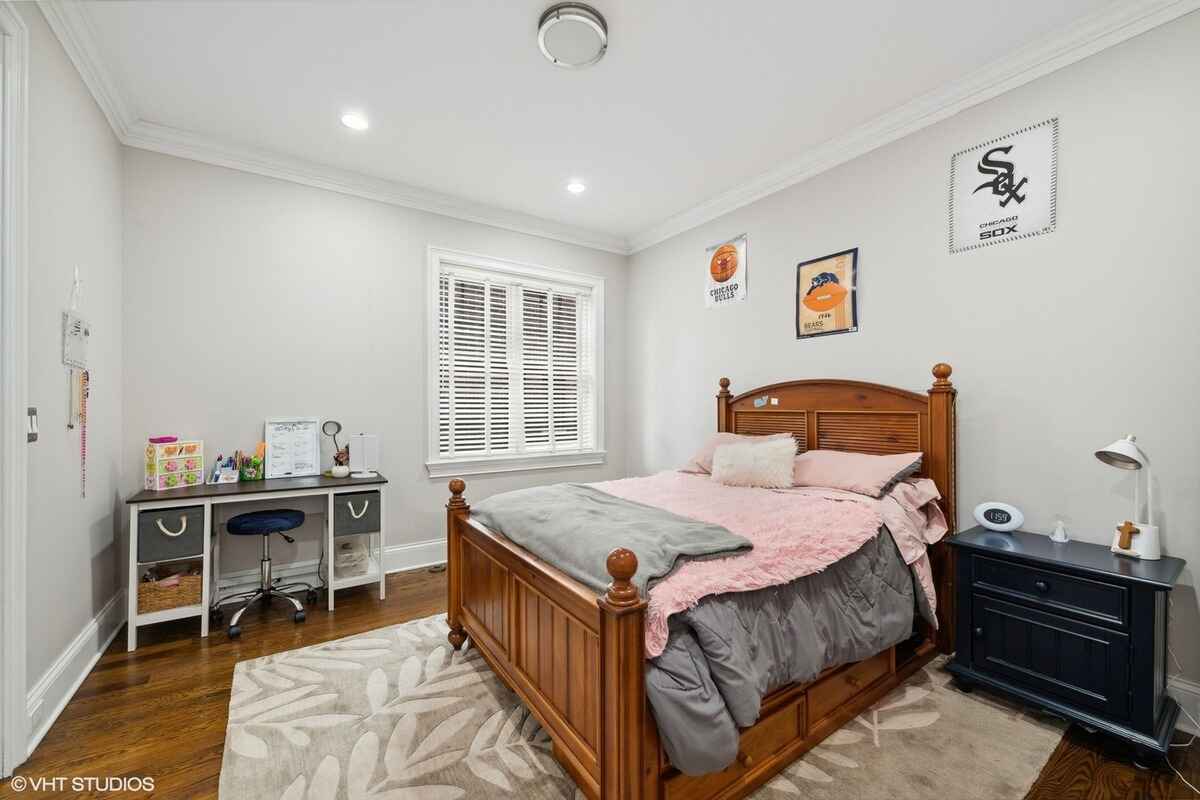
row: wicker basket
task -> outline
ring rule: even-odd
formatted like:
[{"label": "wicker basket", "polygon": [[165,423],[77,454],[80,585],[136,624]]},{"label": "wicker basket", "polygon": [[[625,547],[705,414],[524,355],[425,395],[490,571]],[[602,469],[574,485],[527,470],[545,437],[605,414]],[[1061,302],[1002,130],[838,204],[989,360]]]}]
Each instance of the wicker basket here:
[{"label": "wicker basket", "polygon": [[161,581],[145,581],[138,583],[138,614],[145,614],[184,606],[200,604],[202,593],[202,575],[181,575],[177,585],[163,586]]}]

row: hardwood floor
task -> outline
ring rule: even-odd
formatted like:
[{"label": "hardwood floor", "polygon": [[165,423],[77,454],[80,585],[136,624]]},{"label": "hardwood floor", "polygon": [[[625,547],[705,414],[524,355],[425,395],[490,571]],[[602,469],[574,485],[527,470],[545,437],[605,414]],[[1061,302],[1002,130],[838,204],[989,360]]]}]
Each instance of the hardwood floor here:
[{"label": "hardwood floor", "polygon": [[[369,586],[338,593],[338,609],[331,615],[320,605],[307,609],[308,621],[297,626],[280,608],[246,614],[241,640],[231,642],[219,628],[206,640],[199,638],[196,621],[167,623],[142,630],[139,650],[126,654],[123,634],[119,634],[32,756],[16,773],[25,777],[146,776],[155,779],[154,795],[110,793],[80,794],[65,786],[62,792],[15,792],[7,781],[0,785],[0,797],[113,797],[215,798],[222,757],[232,670],[237,661],[317,643],[438,613],[445,608],[445,574],[417,571],[388,576],[387,599],[381,604]],[[1123,751],[1103,736],[1091,736],[1073,726],[1054,752],[1026,800],[1105,800],[1109,798],[1188,798],[1192,792],[1167,769],[1139,770],[1127,760]],[[1200,785],[1200,745],[1172,750],[1172,760],[1194,784]]]}]

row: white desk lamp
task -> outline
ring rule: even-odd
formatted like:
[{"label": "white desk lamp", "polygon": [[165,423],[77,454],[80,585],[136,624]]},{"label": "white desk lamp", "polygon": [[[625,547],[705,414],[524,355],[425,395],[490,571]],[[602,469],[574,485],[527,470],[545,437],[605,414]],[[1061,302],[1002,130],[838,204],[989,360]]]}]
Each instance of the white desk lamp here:
[{"label": "white desk lamp", "polygon": [[1147,485],[1147,522],[1138,522],[1141,513],[1140,492],[1140,476],[1135,476],[1132,519],[1117,528],[1111,548],[1112,552],[1148,560],[1161,559],[1161,550],[1158,526],[1154,525],[1153,482],[1150,460],[1137,444],[1135,436],[1130,435],[1094,452],[1095,456],[1104,463],[1123,470],[1145,470]]}]

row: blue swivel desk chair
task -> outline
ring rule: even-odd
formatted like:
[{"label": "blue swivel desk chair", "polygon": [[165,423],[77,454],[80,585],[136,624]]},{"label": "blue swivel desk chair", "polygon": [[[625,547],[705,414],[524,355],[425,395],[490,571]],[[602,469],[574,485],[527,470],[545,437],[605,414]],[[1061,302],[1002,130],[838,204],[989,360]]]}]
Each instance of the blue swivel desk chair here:
[{"label": "blue swivel desk chair", "polygon": [[247,536],[258,535],[262,537],[262,551],[260,585],[258,589],[234,594],[218,599],[212,610],[213,619],[219,624],[223,618],[222,603],[232,600],[246,598],[244,603],[232,616],[228,630],[229,638],[238,638],[241,633],[239,622],[246,610],[260,600],[266,606],[275,598],[283,599],[294,607],[293,619],[297,624],[306,620],[302,603],[287,593],[302,588],[306,590],[306,598],[311,604],[317,601],[317,591],[311,584],[298,582],[277,586],[273,584],[269,542],[272,534],[279,534],[290,543],[296,541],[285,532],[300,527],[306,519],[303,511],[282,509],[244,513],[233,517],[225,524],[230,535]]}]

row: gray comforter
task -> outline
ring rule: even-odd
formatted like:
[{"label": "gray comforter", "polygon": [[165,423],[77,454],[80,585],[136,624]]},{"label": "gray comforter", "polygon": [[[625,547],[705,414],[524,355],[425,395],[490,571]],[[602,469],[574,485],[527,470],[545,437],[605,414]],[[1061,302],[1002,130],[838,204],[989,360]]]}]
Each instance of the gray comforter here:
[{"label": "gray comforter", "polygon": [[[867,658],[911,635],[916,600],[913,579],[891,536],[881,526],[880,533],[854,553],[819,572],[778,587],[710,596],[671,618],[669,640],[662,655],[646,662],[647,692],[666,751],[677,768],[689,775],[720,771],[737,757],[739,729],[756,723],[764,695],[790,683],[811,680],[825,668]],[[606,555],[618,545],[634,551],[640,562],[635,581],[641,593],[689,559],[728,556],[749,548],[751,543],[723,528],[622,499],[585,485],[559,484],[497,494],[473,506],[474,518],[599,592],[610,580],[605,567]]]},{"label": "gray comforter", "polygon": [[763,696],[790,683],[809,681],[826,668],[867,658],[912,635],[915,605],[913,579],[890,535],[884,529],[856,552],[821,571],[778,587],[706,597],[692,609],[673,615],[665,652],[646,663],[647,693],[665,749],[675,767],[688,774],[705,774],[731,765],[737,754],[739,729],[756,723]]}]

